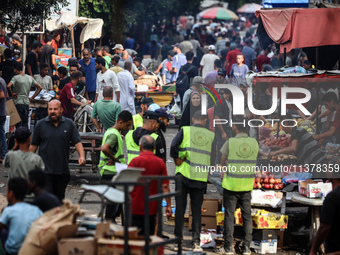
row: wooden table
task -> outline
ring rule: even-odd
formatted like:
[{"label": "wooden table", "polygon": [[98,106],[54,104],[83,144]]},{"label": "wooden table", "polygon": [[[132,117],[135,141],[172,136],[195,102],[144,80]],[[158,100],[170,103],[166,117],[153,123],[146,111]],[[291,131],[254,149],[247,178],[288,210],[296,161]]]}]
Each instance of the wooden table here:
[{"label": "wooden table", "polygon": [[150,97],[153,99],[154,103],[158,104],[160,107],[164,107],[168,105],[169,105],[173,98],[174,91],[154,91],[150,92],[136,92],[135,94],[137,102],[138,101],[143,97]]}]

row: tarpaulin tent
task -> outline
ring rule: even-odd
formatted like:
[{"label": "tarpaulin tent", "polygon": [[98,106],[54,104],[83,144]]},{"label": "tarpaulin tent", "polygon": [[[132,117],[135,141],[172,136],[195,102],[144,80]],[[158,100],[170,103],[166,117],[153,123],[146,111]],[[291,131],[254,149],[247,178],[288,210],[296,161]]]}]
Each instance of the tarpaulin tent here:
[{"label": "tarpaulin tent", "polygon": [[264,0],[263,3],[263,4],[265,8],[290,8],[294,7],[307,8],[309,3],[309,0]]},{"label": "tarpaulin tent", "polygon": [[73,48],[73,54],[75,54],[74,43],[74,39],[73,28],[75,24],[81,23],[86,24],[82,31],[80,35],[80,43],[83,44],[89,39],[93,39],[100,38],[102,34],[103,20],[99,18],[94,19],[90,18],[82,17],[75,17],[69,14],[70,13],[66,13],[62,15],[61,15],[59,19],[57,19],[45,20],[47,30],[51,31],[64,28],[68,28],[71,32],[72,34]]},{"label": "tarpaulin tent", "polygon": [[[292,49],[298,48],[315,47],[333,45],[340,45],[340,27],[338,24],[338,20],[340,20],[340,8],[325,8],[303,9],[295,8],[291,9],[258,10],[255,14],[258,19],[259,17],[259,24],[257,32],[261,47],[266,48],[269,44],[274,42],[280,46],[280,51],[282,54],[286,48],[287,53]],[[336,54],[335,62],[331,60],[333,66],[323,67],[330,70],[334,65],[340,55]],[[332,54],[336,53],[334,49],[334,46]]]}]

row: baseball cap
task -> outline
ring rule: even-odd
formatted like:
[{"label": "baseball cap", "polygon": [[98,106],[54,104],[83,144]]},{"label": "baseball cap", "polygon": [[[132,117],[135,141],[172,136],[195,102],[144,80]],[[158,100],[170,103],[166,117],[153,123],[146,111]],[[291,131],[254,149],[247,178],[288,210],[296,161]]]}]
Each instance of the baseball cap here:
[{"label": "baseball cap", "polygon": [[116,44],[112,49],[112,50],[117,49],[124,49],[123,45],[121,44]]},{"label": "baseball cap", "polygon": [[203,83],[204,81],[203,77],[199,76],[195,76],[192,81],[191,85],[199,85]]},{"label": "baseball cap", "polygon": [[18,34],[17,35],[16,33],[12,35],[12,39],[14,39],[21,42],[22,41]]},{"label": "baseball cap", "polygon": [[182,49],[180,44],[178,43],[175,44],[171,46],[174,47],[172,48],[176,47],[180,49]]},{"label": "baseball cap", "polygon": [[215,51],[215,49],[216,49],[214,45],[210,45],[208,48],[209,51]]},{"label": "baseball cap", "polygon": [[74,65],[78,65],[78,62],[76,57],[72,57],[68,59],[68,66]]},{"label": "baseball cap", "polygon": [[158,114],[152,111],[146,111],[143,115],[143,119],[153,119],[158,121],[159,122],[160,122],[158,118]]},{"label": "baseball cap", "polygon": [[217,75],[226,76],[227,72],[226,71],[224,68],[219,68],[217,74]]},{"label": "baseball cap", "polygon": [[169,114],[169,112],[166,108],[162,107],[163,108],[156,109],[155,112],[156,113],[158,114],[158,117],[164,117],[170,120],[173,119],[174,119],[174,115]]},{"label": "baseball cap", "polygon": [[167,54],[168,56],[169,54],[172,58],[174,55],[174,54],[173,50],[169,50]]},{"label": "baseball cap", "polygon": [[144,97],[143,99],[142,97],[141,104],[145,104],[149,106],[154,103],[153,99],[150,97]]}]

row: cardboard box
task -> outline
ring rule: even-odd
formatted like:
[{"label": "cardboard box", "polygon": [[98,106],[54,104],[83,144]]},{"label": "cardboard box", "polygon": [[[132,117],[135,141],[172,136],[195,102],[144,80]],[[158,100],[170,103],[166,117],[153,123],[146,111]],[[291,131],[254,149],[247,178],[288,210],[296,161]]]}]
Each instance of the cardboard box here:
[{"label": "cardboard box", "polygon": [[254,229],[253,232],[252,237],[253,235],[253,240],[276,240],[278,239],[277,230],[265,229]]},{"label": "cardboard box", "polygon": [[11,99],[6,102],[7,111],[7,115],[11,116],[10,117],[10,126],[14,126],[15,125],[21,121],[21,119],[18,113],[14,103],[12,99]]},{"label": "cardboard box", "polygon": [[[208,216],[202,216],[201,219],[201,227],[203,227],[207,229],[215,229],[216,231],[217,226],[216,221],[216,217]],[[190,215],[189,217],[188,230],[192,230],[192,216]]]},{"label": "cardboard box", "polygon": [[323,181],[321,179],[320,181],[316,180],[307,180],[305,181],[299,181],[299,186],[298,184],[299,192],[302,196],[304,196],[310,198],[321,198],[321,194],[323,194],[325,197],[331,190],[332,192],[332,184],[330,183],[323,183]]},{"label": "cardboard box", "polygon": [[58,254],[62,254],[85,255],[95,255],[96,253],[96,245],[95,238],[91,237],[87,237],[89,238],[68,238],[59,240],[58,245]]},{"label": "cardboard box", "polygon": [[[272,213],[264,210],[252,209],[252,218],[253,228],[258,229],[287,229],[288,225],[288,215],[285,215],[277,213]],[[238,225],[242,226],[243,225],[243,221],[240,208],[237,208],[234,214],[235,220],[235,224]]]},{"label": "cardboard box", "polygon": [[216,212],[216,222],[217,226],[224,226],[224,216],[225,216],[224,212]]},{"label": "cardboard box", "polygon": [[[124,240],[122,239],[111,240],[109,239],[100,238],[97,242],[97,255],[124,255]],[[129,245],[129,254],[132,255],[143,255],[145,254],[144,250],[145,242],[144,240],[130,240],[128,241]],[[157,248],[150,249],[150,255],[164,255],[164,246],[161,246]],[[149,243],[155,243],[163,241],[163,239],[157,236],[150,236],[151,242]]]},{"label": "cardboard box", "polygon": [[[201,215],[204,216],[210,216],[214,217],[216,216],[216,212],[220,211],[222,206],[222,200],[220,199],[204,199],[201,209]],[[189,215],[192,215],[191,206],[191,201],[189,201]]]},{"label": "cardboard box", "polygon": [[254,249],[256,253],[264,254],[268,253],[273,254],[277,253],[277,240],[263,240],[261,241],[252,241],[250,245],[250,248]]}]

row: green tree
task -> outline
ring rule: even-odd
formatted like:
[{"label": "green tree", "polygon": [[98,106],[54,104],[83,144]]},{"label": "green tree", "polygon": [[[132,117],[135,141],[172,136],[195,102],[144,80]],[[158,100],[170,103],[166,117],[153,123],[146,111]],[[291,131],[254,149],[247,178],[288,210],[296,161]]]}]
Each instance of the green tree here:
[{"label": "green tree", "polygon": [[0,23],[8,28],[13,32],[18,31],[26,31],[31,29],[33,24],[39,24],[43,20],[49,18],[52,12],[52,11],[57,12],[60,10],[60,6],[62,7],[68,4],[67,0],[1,0],[0,19]]}]

